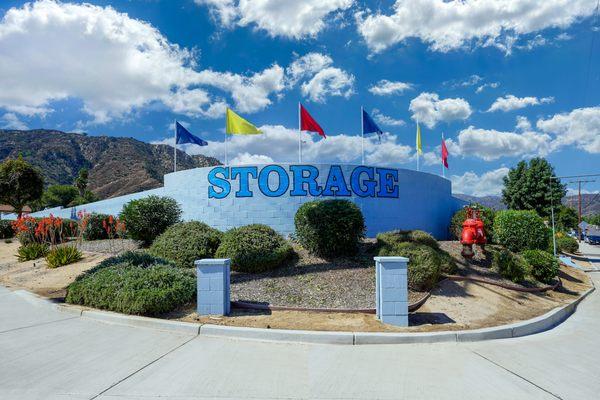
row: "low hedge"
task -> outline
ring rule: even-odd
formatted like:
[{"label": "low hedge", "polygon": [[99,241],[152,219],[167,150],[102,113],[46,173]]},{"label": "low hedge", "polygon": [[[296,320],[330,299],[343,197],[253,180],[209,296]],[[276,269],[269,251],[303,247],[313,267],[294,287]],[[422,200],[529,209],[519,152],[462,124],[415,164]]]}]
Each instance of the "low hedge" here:
[{"label": "low hedge", "polygon": [[230,258],[232,270],[241,272],[252,273],[258,273],[274,269],[278,267],[289,257],[293,254],[292,246],[279,234],[271,228],[265,225],[254,224],[228,230],[223,236],[215,255],[218,258]]},{"label": "low hedge", "polygon": [[[556,244],[557,252],[564,252],[573,254],[578,251],[579,247],[578,241],[574,238],[562,233],[557,233],[556,238]],[[551,239],[550,242],[549,248],[553,253],[553,244]]]},{"label": "low hedge", "polygon": [[14,231],[12,227],[12,221],[4,220],[0,220],[0,239],[6,239],[13,238],[15,235]]},{"label": "low hedge", "polygon": [[539,250],[526,250],[521,254],[531,267],[531,275],[537,280],[544,283],[548,283],[552,282],[559,272],[560,268],[558,260],[551,254],[545,251]]},{"label": "low hedge", "polygon": [[176,267],[173,262],[150,254],[146,251],[142,250],[136,250],[134,251],[128,251],[116,256],[109,257],[101,262],[96,266],[88,270],[84,273],[76,278],[77,281],[88,275],[90,275],[102,269],[116,265],[135,266],[143,268],[147,268],[151,266],[159,264],[172,267]]},{"label": "low hedge", "polygon": [[217,250],[221,241],[223,233],[201,222],[195,221],[180,223],[171,226],[155,240],[149,250],[150,253],[156,256],[171,260],[179,267],[184,268],[193,268],[195,260],[206,258],[212,258]]},{"label": "low hedge", "polygon": [[508,279],[516,283],[523,281],[530,272],[530,267],[526,260],[521,256],[506,249],[503,249],[493,252],[493,262],[492,260],[493,269],[497,272],[504,278]]},{"label": "low hedge", "polygon": [[364,236],[365,228],[363,215],[357,205],[347,200],[319,200],[305,203],[299,208],[295,215],[295,232],[297,240],[305,249],[314,254],[327,257],[356,254],[359,243]]},{"label": "low hedge", "polygon": [[536,249],[543,250],[547,248],[549,237],[551,233],[544,223],[543,219],[534,211],[510,210],[503,210],[496,213],[493,229],[494,241],[499,244],[514,252],[521,252],[525,250]]},{"label": "low hedge", "polygon": [[[469,204],[469,207],[479,209],[481,212],[481,218],[484,224],[484,230],[488,244],[493,242],[493,227],[496,211],[490,208],[477,203]],[[450,232],[453,238],[457,240],[461,239],[463,224],[466,218],[467,211],[467,207],[463,207],[463,208],[455,212],[451,220],[450,228]]]},{"label": "low hedge", "polygon": [[193,301],[196,289],[196,280],[194,276],[186,271],[163,264],[156,264],[145,267],[132,265],[127,263],[121,263],[98,270],[91,274],[87,274],[69,285],[67,289],[66,302],[81,305],[128,314],[154,316],[172,311],[178,307]]},{"label": "low hedge", "polygon": [[377,235],[377,242],[378,248],[385,246],[392,247],[396,244],[404,242],[408,242],[420,244],[430,247],[436,252],[440,260],[440,272],[444,274],[454,274],[457,269],[456,261],[445,251],[440,248],[438,242],[428,233],[421,230],[395,230],[392,231],[381,233]]}]

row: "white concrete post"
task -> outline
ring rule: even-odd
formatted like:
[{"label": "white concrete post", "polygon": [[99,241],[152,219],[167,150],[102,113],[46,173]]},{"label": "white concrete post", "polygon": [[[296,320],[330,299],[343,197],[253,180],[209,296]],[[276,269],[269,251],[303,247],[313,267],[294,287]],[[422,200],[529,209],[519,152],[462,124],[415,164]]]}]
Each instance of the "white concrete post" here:
[{"label": "white concrete post", "polygon": [[197,273],[197,313],[200,315],[228,315],[230,312],[230,259],[203,259],[195,261]]},{"label": "white concrete post", "polygon": [[376,264],[376,313],[379,320],[384,323],[400,326],[408,326],[408,295],[407,266],[409,259],[404,257],[374,257]]}]

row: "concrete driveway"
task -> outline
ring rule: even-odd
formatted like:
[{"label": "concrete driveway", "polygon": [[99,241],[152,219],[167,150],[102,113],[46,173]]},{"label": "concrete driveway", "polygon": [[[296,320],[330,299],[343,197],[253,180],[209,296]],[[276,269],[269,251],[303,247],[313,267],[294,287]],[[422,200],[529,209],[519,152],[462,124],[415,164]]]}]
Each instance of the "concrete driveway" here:
[{"label": "concrete driveway", "polygon": [[[0,286],[0,399],[199,399],[203,398],[236,399],[243,398],[266,399],[274,398],[295,399],[511,399],[600,399],[600,293],[596,291],[583,301],[573,316],[551,331],[527,337],[474,343],[457,343],[345,346],[275,343],[193,336],[149,329],[107,324],[52,311],[33,304]],[[600,284],[600,273],[592,273],[595,283]]]}]

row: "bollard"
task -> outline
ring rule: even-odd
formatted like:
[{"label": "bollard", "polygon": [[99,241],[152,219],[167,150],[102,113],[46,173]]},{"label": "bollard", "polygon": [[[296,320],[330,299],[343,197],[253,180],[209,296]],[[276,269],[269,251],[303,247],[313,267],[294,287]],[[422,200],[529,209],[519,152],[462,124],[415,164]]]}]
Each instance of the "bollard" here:
[{"label": "bollard", "polygon": [[197,313],[200,315],[228,315],[230,311],[230,259],[202,259],[195,261],[197,273]]},{"label": "bollard", "polygon": [[376,264],[376,311],[377,317],[381,322],[398,326],[408,326],[408,297],[407,266],[409,259],[404,257],[374,257]]}]

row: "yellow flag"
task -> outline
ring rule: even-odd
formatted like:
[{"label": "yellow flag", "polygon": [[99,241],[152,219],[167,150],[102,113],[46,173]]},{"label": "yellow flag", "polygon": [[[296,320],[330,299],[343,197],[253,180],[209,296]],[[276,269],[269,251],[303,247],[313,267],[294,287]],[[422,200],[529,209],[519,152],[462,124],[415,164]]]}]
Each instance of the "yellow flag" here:
[{"label": "yellow flag", "polygon": [[418,154],[422,154],[421,134],[419,123],[417,122],[416,141],[416,147]]},{"label": "yellow flag", "polygon": [[244,135],[249,134],[262,134],[263,132],[261,131],[252,124],[235,113],[231,109],[227,108],[226,115],[226,134],[240,134]]}]

